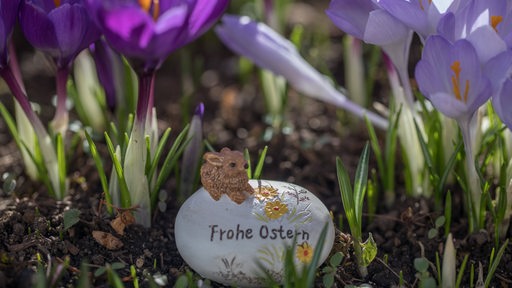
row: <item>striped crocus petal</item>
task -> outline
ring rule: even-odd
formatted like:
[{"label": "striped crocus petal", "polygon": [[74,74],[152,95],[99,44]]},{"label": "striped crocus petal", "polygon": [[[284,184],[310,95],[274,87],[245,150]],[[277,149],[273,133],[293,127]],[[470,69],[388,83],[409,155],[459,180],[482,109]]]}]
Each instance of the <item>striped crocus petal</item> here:
[{"label": "striped crocus petal", "polygon": [[225,45],[238,54],[247,57],[259,66],[285,78],[296,90],[306,95],[317,99],[340,107],[360,116],[366,115],[376,126],[383,127],[387,127],[387,121],[371,112],[349,101],[345,95],[344,95],[334,87],[332,81],[324,75],[320,73],[301,57],[294,45],[273,30],[265,24],[252,21],[249,17],[241,16],[225,15],[222,19],[222,24],[216,27],[215,31]]}]

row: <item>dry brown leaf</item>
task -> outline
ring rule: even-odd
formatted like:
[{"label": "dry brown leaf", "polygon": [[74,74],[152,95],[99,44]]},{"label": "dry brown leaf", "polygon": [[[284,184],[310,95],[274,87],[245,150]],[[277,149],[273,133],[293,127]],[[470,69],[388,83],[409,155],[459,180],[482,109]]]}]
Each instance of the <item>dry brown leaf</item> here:
[{"label": "dry brown leaf", "polygon": [[105,247],[110,250],[116,250],[122,247],[123,243],[117,238],[111,234],[106,232],[95,230],[96,231],[92,231],[92,235],[95,240],[101,245]]},{"label": "dry brown leaf", "polygon": [[126,210],[118,214],[117,217],[111,221],[111,227],[120,235],[124,235],[124,230],[126,226],[130,225],[135,223],[135,219],[133,215],[130,210]]}]

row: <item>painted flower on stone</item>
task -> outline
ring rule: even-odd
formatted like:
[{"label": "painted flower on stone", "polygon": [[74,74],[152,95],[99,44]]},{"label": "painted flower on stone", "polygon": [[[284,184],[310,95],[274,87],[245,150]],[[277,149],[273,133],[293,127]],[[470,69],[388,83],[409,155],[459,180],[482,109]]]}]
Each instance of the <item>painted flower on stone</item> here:
[{"label": "painted flower on stone", "polygon": [[488,78],[484,74],[476,50],[470,42],[463,39],[457,41],[453,44],[441,36],[438,35],[429,37],[424,47],[422,57],[416,67],[416,77],[420,90],[432,103],[439,111],[447,116],[456,120],[465,120],[470,119],[476,110],[490,98],[491,94],[491,86]]},{"label": "painted flower on stone", "polygon": [[17,17],[20,1],[18,0],[1,0],[0,3],[0,70],[7,66],[8,62],[8,43]]},{"label": "painted flower on stone", "polygon": [[271,199],[277,196],[277,189],[270,186],[260,186],[256,188],[255,191],[254,197],[259,200]]},{"label": "painted flower on stone", "polygon": [[296,251],[296,256],[299,261],[306,264],[311,262],[314,252],[314,250],[312,246],[307,242],[303,242],[303,243],[297,246]]},{"label": "painted flower on stone", "polygon": [[196,39],[209,29],[217,20],[228,5],[229,0],[190,0],[186,1],[164,0],[129,0],[125,1],[113,0],[86,0],[89,6],[91,14],[102,31],[106,39],[114,49],[128,57],[142,60],[145,64],[144,69],[153,69],[158,68],[169,54]]},{"label": "painted flower on stone", "polygon": [[35,47],[51,56],[55,61],[58,67],[63,67],[69,65],[79,52],[86,48],[100,36],[100,32],[91,20],[85,7],[82,0],[24,0],[21,5],[20,12],[20,24],[24,34],[28,41]]},{"label": "painted flower on stone", "polygon": [[272,201],[266,202],[265,207],[265,213],[267,217],[273,220],[277,219],[281,217],[288,212],[288,208],[286,204],[281,202],[280,200],[275,200],[277,201]]}]

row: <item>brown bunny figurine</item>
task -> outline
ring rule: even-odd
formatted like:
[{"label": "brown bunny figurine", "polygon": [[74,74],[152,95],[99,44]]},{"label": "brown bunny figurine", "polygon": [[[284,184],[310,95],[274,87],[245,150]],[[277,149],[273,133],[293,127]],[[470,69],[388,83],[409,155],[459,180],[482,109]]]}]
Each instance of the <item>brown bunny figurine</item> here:
[{"label": "brown bunny figurine", "polygon": [[228,148],[224,148],[219,152],[208,152],[204,154],[203,158],[205,162],[200,169],[201,181],[204,187],[209,193],[214,200],[218,201],[223,194],[227,194],[228,197],[237,204],[241,204],[249,196],[255,192],[249,184],[246,170],[247,168],[247,164],[242,153],[238,151],[232,151]]}]

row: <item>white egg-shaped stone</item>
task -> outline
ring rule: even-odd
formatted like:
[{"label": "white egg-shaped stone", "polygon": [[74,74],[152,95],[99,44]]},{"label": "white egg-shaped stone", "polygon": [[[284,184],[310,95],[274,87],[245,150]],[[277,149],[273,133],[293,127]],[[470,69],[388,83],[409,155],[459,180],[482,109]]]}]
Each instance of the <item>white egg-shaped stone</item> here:
[{"label": "white egg-shaped stone", "polygon": [[201,276],[223,284],[241,287],[254,287],[263,285],[262,271],[257,262],[261,264],[277,281],[281,281],[284,274],[284,257],[286,247],[291,247],[294,237],[297,241],[294,255],[296,266],[300,267],[311,260],[315,248],[318,244],[318,239],[324,226],[328,225],[327,234],[321,254],[319,265],[325,261],[331,251],[334,240],[334,226],[328,210],[320,200],[305,188],[289,183],[267,180],[249,180],[250,185],[255,189],[254,194],[239,205],[229,199],[225,194],[216,202],[203,187],[194,193],[180,208],[175,222],[175,238],[178,251],[187,264]]}]

